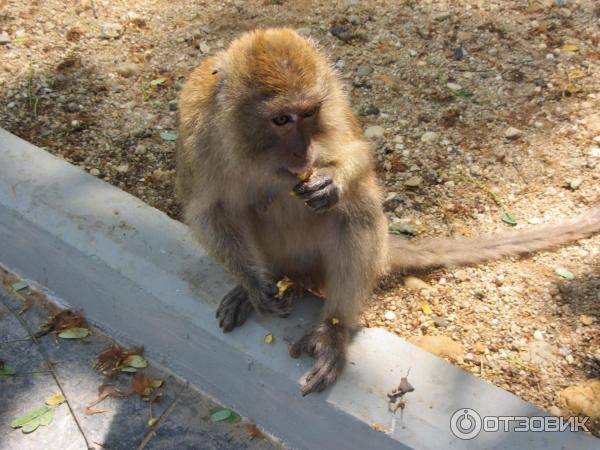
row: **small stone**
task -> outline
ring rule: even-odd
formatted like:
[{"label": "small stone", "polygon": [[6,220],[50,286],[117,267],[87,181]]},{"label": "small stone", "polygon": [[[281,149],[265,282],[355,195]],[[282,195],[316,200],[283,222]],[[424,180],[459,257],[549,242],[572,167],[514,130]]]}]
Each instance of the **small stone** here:
[{"label": "small stone", "polygon": [[101,25],[100,39],[115,39],[121,36],[123,32],[123,25],[116,23],[108,23]]},{"label": "small stone", "polygon": [[576,179],[569,181],[568,185],[571,190],[576,190],[580,187],[583,182],[583,178],[576,178]]},{"label": "small stone", "polygon": [[579,318],[581,323],[585,325],[592,325],[594,321],[594,317],[586,315],[581,315]]},{"label": "small stone", "polygon": [[566,356],[565,359],[568,364],[573,365],[575,362],[574,357],[570,354]]},{"label": "small stone", "polygon": [[447,320],[441,317],[435,316],[433,318],[434,325],[439,328],[446,328],[451,324]]},{"label": "small stone", "polygon": [[452,82],[448,82],[446,86],[451,90],[454,91],[458,91],[462,89],[463,88],[460,84]]},{"label": "small stone", "polygon": [[425,143],[430,144],[436,143],[439,139],[439,134],[435,132],[431,131],[426,131],[421,137],[421,141]]},{"label": "small stone", "polygon": [[414,188],[418,187],[422,184],[423,180],[422,177],[418,176],[413,176],[404,182],[404,185],[409,188]]},{"label": "small stone", "polygon": [[526,348],[520,352],[520,356],[523,361],[538,364],[546,364],[551,362],[554,358],[554,350],[552,346],[548,343],[543,341],[536,341],[534,340],[527,344]]},{"label": "small stone", "polygon": [[168,106],[170,111],[177,111],[178,107],[178,103],[177,100],[172,100],[168,102]]},{"label": "small stone", "polygon": [[201,42],[198,46],[199,50],[204,54],[208,54],[211,50],[210,46],[204,42]]},{"label": "small stone", "polygon": [[593,147],[590,151],[590,156],[595,157],[600,157],[600,147]]},{"label": "small stone", "polygon": [[356,71],[357,76],[362,77],[364,77],[370,75],[373,71],[373,70],[370,66],[362,65],[357,68],[357,73]]},{"label": "small stone", "polygon": [[373,105],[368,105],[363,111],[363,115],[369,116],[370,115],[378,115],[381,113],[380,112],[379,108]]},{"label": "small stone", "polygon": [[408,289],[415,290],[419,290],[428,289],[426,290],[432,289],[430,285],[424,281],[416,277],[412,276],[405,276],[403,282],[404,280],[404,284]]},{"label": "small stone", "polygon": [[454,59],[458,61],[462,60],[465,56],[466,54],[465,50],[461,47],[457,47],[459,48],[455,48],[453,52]]},{"label": "small stone", "polygon": [[383,137],[385,132],[384,128],[380,126],[376,125],[375,126],[371,126],[366,129],[364,133],[364,136],[369,139],[378,139]]},{"label": "small stone", "polygon": [[450,338],[446,336],[435,336],[428,335],[422,336],[412,337],[408,339],[412,344],[416,345],[424,350],[441,357],[445,357],[451,360],[459,363],[463,362],[464,349],[461,345]]},{"label": "small stone", "polygon": [[397,317],[395,313],[392,311],[386,311],[384,314],[384,318],[389,321],[395,321]]},{"label": "small stone", "polygon": [[89,172],[90,174],[94,176],[98,176],[100,175],[100,171],[98,169],[94,168],[92,168]]},{"label": "small stone", "polygon": [[135,149],[135,154],[140,155],[142,155],[146,153],[147,151],[147,147],[142,144],[138,144]]},{"label": "small stone", "polygon": [[65,108],[67,112],[74,113],[79,111],[80,109],[79,105],[73,102],[71,102],[67,104]]},{"label": "small stone", "polygon": [[130,77],[138,74],[139,72],[139,66],[133,63],[129,63],[127,62],[122,64],[115,69],[116,73],[125,78],[129,78]]},{"label": "small stone", "polygon": [[538,330],[536,330],[533,334],[534,339],[539,341],[543,341],[544,339],[544,334],[542,331]]},{"label": "small stone", "polygon": [[595,136],[592,140],[597,143],[600,144],[600,136]]},{"label": "small stone", "polygon": [[122,164],[116,167],[117,172],[122,173],[127,173],[129,170],[129,165],[127,164]]},{"label": "small stone", "polygon": [[8,33],[4,32],[2,33],[0,33],[0,45],[8,44],[11,43],[11,39]]},{"label": "small stone", "polygon": [[515,139],[519,137],[520,136],[522,132],[518,129],[514,127],[510,127],[505,130],[504,134],[505,138],[510,139]]}]

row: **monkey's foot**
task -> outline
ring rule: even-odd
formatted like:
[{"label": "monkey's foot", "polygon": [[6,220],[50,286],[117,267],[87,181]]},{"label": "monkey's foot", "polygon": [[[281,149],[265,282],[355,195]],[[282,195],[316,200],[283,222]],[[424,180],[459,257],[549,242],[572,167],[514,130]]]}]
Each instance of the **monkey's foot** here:
[{"label": "monkey's foot", "polygon": [[224,296],[216,312],[216,316],[219,321],[219,325],[223,330],[225,332],[229,332],[234,328],[243,324],[252,312],[253,308],[246,291],[243,287],[238,285]]},{"label": "monkey's foot", "polygon": [[289,353],[294,358],[298,358],[304,352],[315,358],[315,363],[307,375],[303,386],[301,390],[302,396],[306,395],[313,392],[320,392],[335,381],[343,369],[345,362],[345,356],[347,343],[349,339],[349,332],[345,327],[327,322],[321,324],[312,332],[304,336],[298,341],[291,346]]}]

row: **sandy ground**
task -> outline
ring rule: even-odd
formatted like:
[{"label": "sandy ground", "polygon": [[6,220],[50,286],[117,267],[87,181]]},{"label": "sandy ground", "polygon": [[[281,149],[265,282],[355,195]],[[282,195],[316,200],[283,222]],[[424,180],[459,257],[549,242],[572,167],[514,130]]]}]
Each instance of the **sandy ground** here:
[{"label": "sandy ground", "polygon": [[[499,218],[507,212],[517,220],[516,228],[529,227],[579,213],[600,201],[600,5],[593,1],[378,1],[314,2],[302,0],[191,2],[176,0],[114,1],[0,1],[0,126],[138,197],[178,219],[179,213],[172,190],[174,142],[162,139],[160,133],[176,131],[177,95],[187,74],[206,55],[222,49],[240,32],[261,26],[287,25],[315,38],[324,47],[346,83],[356,111],[373,140],[381,180],[386,189],[386,212],[397,230],[417,236],[472,235],[512,227]],[[566,387],[600,375],[600,235],[556,251],[464,269],[439,271],[419,276],[430,286],[423,291],[404,287],[400,276],[384,280],[363,314],[364,325],[385,327],[401,336],[445,335],[462,345],[462,356],[454,359],[459,366],[556,414],[569,412],[560,394]],[[571,281],[557,275],[556,268],[566,268],[575,276]]]}]

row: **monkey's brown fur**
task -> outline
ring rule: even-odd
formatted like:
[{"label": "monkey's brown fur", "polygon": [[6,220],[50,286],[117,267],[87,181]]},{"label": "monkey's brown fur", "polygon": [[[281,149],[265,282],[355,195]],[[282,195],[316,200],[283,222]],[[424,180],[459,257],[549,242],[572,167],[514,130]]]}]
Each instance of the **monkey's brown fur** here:
[{"label": "monkey's brown fur", "polygon": [[[253,310],[288,315],[290,305],[275,298],[275,282],[285,276],[312,288],[324,288],[327,296],[319,326],[293,346],[291,354],[297,357],[303,350],[316,358],[302,390],[303,394],[322,389],[335,380],[344,365],[349,331],[356,323],[364,300],[369,296],[376,281],[389,268],[399,270],[474,263],[503,256],[531,252],[574,240],[600,229],[600,208],[564,224],[535,231],[484,238],[453,240],[445,239],[413,244],[389,236],[369,144],[365,141],[335,72],[313,43],[288,29],[268,29],[244,34],[225,51],[205,60],[191,75],[182,92],[180,102],[180,137],[177,155],[177,187],[186,221],[201,244],[237,278],[239,285],[224,297],[217,311],[220,325],[226,332],[242,324]],[[298,174],[310,166],[313,172],[307,181],[299,181]]]}]

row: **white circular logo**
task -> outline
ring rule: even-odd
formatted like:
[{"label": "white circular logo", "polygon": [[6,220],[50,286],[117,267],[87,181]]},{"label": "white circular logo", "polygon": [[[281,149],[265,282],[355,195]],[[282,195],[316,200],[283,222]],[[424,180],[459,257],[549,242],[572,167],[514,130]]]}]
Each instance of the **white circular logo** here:
[{"label": "white circular logo", "polygon": [[480,432],[482,428],[482,420],[479,414],[475,410],[468,408],[463,408],[456,411],[452,416],[450,420],[450,427],[453,434],[460,439],[465,440],[469,440],[475,438]]}]

